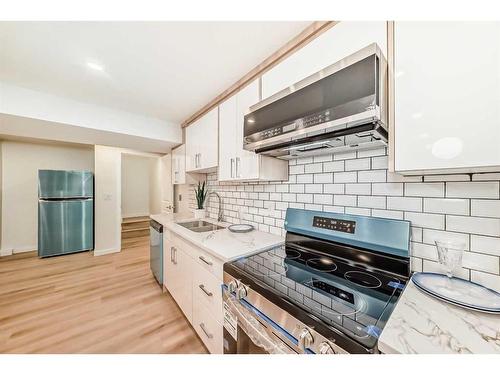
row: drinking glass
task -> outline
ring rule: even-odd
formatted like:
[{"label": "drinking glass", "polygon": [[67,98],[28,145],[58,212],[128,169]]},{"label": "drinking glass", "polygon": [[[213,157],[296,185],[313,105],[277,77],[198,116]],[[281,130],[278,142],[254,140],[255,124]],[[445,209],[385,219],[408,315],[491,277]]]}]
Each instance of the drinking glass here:
[{"label": "drinking glass", "polygon": [[445,269],[448,279],[451,279],[453,276],[453,271],[462,266],[462,258],[465,247],[465,243],[452,241],[448,240],[443,240],[441,241],[435,241],[437,247],[439,263],[443,265]]}]

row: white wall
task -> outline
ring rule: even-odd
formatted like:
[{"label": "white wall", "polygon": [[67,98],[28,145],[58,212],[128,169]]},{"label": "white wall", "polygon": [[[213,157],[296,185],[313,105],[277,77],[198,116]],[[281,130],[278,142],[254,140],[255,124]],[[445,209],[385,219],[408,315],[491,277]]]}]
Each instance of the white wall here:
[{"label": "white wall", "polygon": [[172,142],[177,144],[181,143],[182,133],[180,125],[171,123],[161,120],[115,109],[85,103],[37,91],[22,88],[0,82],[0,92],[2,99],[0,103],[0,112],[2,113],[53,122],[62,123],[117,133],[121,133]]},{"label": "white wall", "polygon": [[100,255],[121,251],[121,150],[117,148],[96,145],[94,154],[95,162],[94,170],[95,176],[95,194],[94,198],[95,204],[95,248],[94,255]]},{"label": "white wall", "polygon": [[1,230],[2,228],[1,248],[2,255],[7,255],[13,252],[29,251],[37,249],[38,217],[38,169],[85,170],[94,170],[94,153],[92,147],[73,146],[57,144],[40,144],[8,141],[4,141],[2,147],[2,177],[1,181],[2,187],[2,204],[1,208],[2,216]]},{"label": "white wall", "polygon": [[121,211],[122,217],[148,216],[150,213],[151,177],[154,165],[154,160],[148,157],[126,154],[122,154],[121,171],[121,187],[122,191],[121,198]]}]

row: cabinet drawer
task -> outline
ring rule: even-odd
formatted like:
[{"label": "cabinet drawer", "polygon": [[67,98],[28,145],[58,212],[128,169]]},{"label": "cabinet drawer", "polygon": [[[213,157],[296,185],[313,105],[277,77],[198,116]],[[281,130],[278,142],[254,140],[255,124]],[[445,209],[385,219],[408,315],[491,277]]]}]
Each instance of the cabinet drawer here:
[{"label": "cabinet drawer", "polygon": [[210,272],[206,270],[199,264],[195,264],[193,276],[193,301],[197,301],[194,303],[204,303],[220,324],[222,321],[222,297],[221,286],[222,282],[218,279]]},{"label": "cabinet drawer", "polygon": [[211,354],[223,354],[223,327],[210,312],[204,303],[196,303],[193,307],[193,327]]},{"label": "cabinet drawer", "polygon": [[223,278],[223,261],[213,256],[201,249],[195,247],[194,259],[195,257],[196,262],[200,265],[206,270],[213,274],[217,279],[222,280]]}]

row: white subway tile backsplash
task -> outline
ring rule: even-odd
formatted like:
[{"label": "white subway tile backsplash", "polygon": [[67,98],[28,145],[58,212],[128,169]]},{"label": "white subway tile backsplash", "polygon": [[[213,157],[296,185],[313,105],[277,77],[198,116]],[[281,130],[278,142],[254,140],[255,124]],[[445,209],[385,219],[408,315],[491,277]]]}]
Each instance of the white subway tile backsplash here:
[{"label": "white subway tile backsplash", "polygon": [[462,266],[466,268],[482,271],[496,274],[500,274],[500,263],[497,256],[493,256],[470,252],[463,252]]},{"label": "white subway tile backsplash", "polygon": [[447,197],[470,198],[481,198],[500,199],[500,189],[499,182],[447,182],[446,195]]},{"label": "white subway tile backsplash", "polygon": [[408,197],[387,197],[387,209],[406,211],[410,211],[421,212],[422,210],[422,198]]},{"label": "white subway tile backsplash", "polygon": [[388,157],[386,156],[377,156],[379,157],[374,157],[372,158],[371,167],[373,169],[387,169],[388,167]]},{"label": "white subway tile backsplash", "polygon": [[[297,176],[297,183],[313,183],[313,174],[303,174]],[[316,183],[315,181],[314,183]]]},{"label": "white subway tile backsplash", "polygon": [[315,184],[326,183],[333,183],[333,174],[331,173],[320,173],[318,174],[314,174],[314,182]]},{"label": "white subway tile backsplash", "polygon": [[374,170],[370,171],[362,171],[358,172],[358,182],[386,182],[386,170]]},{"label": "white subway tile backsplash", "polygon": [[464,232],[474,234],[478,234],[494,236],[500,236],[500,219],[482,218],[477,217],[459,216],[455,216],[447,215],[446,220],[446,229],[451,231]]},{"label": "white subway tile backsplash", "polygon": [[292,174],[303,174],[305,171],[305,166],[303,165],[294,165],[289,167],[289,173]]},{"label": "white subway tile backsplash", "polygon": [[345,192],[346,194],[365,195],[370,195],[372,190],[372,184],[366,183],[350,183],[345,185]]},{"label": "white subway tile backsplash", "polygon": [[323,185],[321,184],[305,184],[305,192],[308,193],[323,193]]},{"label": "white subway tile backsplash", "polygon": [[385,209],[386,207],[386,197],[372,196],[358,196],[358,207]]},{"label": "white subway tile backsplash", "polygon": [[494,255],[500,258],[500,238],[496,237],[491,237],[475,235],[471,235],[471,251],[487,254]]},{"label": "white subway tile backsplash", "polygon": [[413,242],[411,244],[411,255],[417,257],[430,260],[437,261],[438,259],[437,250],[435,246],[430,245],[421,243]]},{"label": "white subway tile backsplash", "polygon": [[357,172],[335,172],[334,175],[334,182],[337,183],[352,183],[356,182],[357,178]]},{"label": "white subway tile backsplash", "polygon": [[[424,259],[423,262],[423,272],[429,272],[442,274],[446,274],[446,270],[443,265],[435,261],[428,260]],[[461,267],[459,267],[453,271],[453,275],[461,278],[468,279],[469,279],[469,270],[465,268]]]},{"label": "white subway tile backsplash", "polygon": [[356,159],[346,160],[345,163],[345,171],[347,171],[370,170],[371,160],[372,159],[366,158],[362,159]]},{"label": "white subway tile backsplash", "polygon": [[444,183],[406,183],[405,186],[405,196],[431,197],[444,197],[445,185]]},{"label": "white subway tile backsplash", "polygon": [[439,198],[424,198],[424,212],[435,213],[439,213],[461,215],[469,215],[469,200],[465,199]]},{"label": "white subway tile backsplash", "polygon": [[473,199],[471,202],[471,215],[474,216],[487,217],[496,218],[500,218],[500,200],[482,200]]},{"label": "white subway tile backsplash", "polygon": [[336,194],[338,195],[334,195],[334,205],[339,206],[356,206],[357,204],[357,197],[353,195],[342,195]]},{"label": "white subway tile backsplash", "polygon": [[343,159],[342,161],[338,161],[328,162],[323,164],[323,171],[326,172],[341,172],[345,170],[344,163]]},{"label": "white subway tile backsplash", "polygon": [[323,191],[324,193],[333,194],[344,194],[345,188],[344,184],[324,184],[323,187]]},{"label": "white subway tile backsplash", "polygon": [[307,164],[305,167],[305,173],[319,173],[323,172],[323,166],[321,163],[318,163],[314,164]]},{"label": "white subway tile backsplash", "polygon": [[402,196],[404,188],[402,183],[373,183],[372,186],[372,193],[373,195],[396,196]]},{"label": "white subway tile backsplash", "polygon": [[382,218],[395,219],[403,220],[404,218],[404,213],[400,211],[395,211],[379,209],[373,209],[371,213],[373,217],[378,217]]},{"label": "white subway tile backsplash", "polygon": [[469,234],[463,233],[450,232],[437,230],[428,229],[424,228],[423,231],[423,242],[431,245],[435,245],[435,241],[445,241],[449,240],[464,245],[464,249],[469,250]]},{"label": "white subway tile backsplash", "polygon": [[[281,182],[217,182],[217,173],[209,173],[207,177],[210,189],[220,192],[224,202],[225,218],[230,223],[245,222],[253,223],[258,229],[281,235],[285,234],[283,227],[287,208],[294,208],[407,220],[411,221],[411,268],[415,271],[444,272],[437,261],[437,253],[434,240],[449,239],[465,243],[464,267],[458,271],[457,275],[500,290],[500,173],[479,174],[467,175],[404,176],[387,171],[387,154],[385,148],[331,155],[321,155],[289,161],[289,180]],[[212,219],[217,217],[217,200],[212,196],[207,203],[207,210]],[[194,193],[188,197],[191,208],[195,205]]]},{"label": "white subway tile backsplash", "polygon": [[297,194],[296,202],[307,203],[313,203],[313,194]]},{"label": "white subway tile backsplash", "polygon": [[472,180],[475,181],[499,181],[500,179],[500,173],[478,173],[480,174],[475,174],[472,176]]},{"label": "white subway tile backsplash", "polygon": [[321,194],[315,194],[314,197],[314,203],[316,204],[320,204],[331,205],[333,202],[333,195]]},{"label": "white subway tile backsplash", "polygon": [[445,229],[445,216],[438,214],[433,214],[410,212],[405,212],[405,220],[408,220],[412,222],[412,225],[424,228],[439,229]]},{"label": "white subway tile backsplash", "polygon": [[359,215],[366,216],[370,216],[371,212],[370,209],[365,208],[351,207],[347,207],[345,208],[345,212],[346,214]]}]

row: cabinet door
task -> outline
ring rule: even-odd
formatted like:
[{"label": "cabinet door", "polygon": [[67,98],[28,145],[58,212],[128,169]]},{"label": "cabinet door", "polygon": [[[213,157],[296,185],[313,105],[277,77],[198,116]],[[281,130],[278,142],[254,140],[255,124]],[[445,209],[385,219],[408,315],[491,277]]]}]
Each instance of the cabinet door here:
[{"label": "cabinet door", "polygon": [[193,261],[192,259],[182,248],[176,247],[175,258],[177,268],[179,282],[177,285],[177,296],[176,300],[179,306],[190,323],[192,322],[192,283]]},{"label": "cabinet door", "polygon": [[163,283],[166,288],[170,290],[170,283],[171,285],[173,275],[175,271],[173,270],[174,266],[172,259],[172,246],[173,246],[170,232],[164,230],[163,237]]},{"label": "cabinet door", "polygon": [[185,167],[186,160],[185,153],[185,145],[183,144],[172,151],[172,179],[174,184],[186,184]]},{"label": "cabinet door", "polygon": [[197,141],[199,145],[199,161],[202,169],[217,167],[218,163],[218,106],[209,112],[200,119],[201,123],[200,131],[197,135]]},{"label": "cabinet door", "polygon": [[235,94],[219,106],[219,158],[218,175],[219,181],[226,181],[235,179],[236,148],[237,118],[237,98]]},{"label": "cabinet door", "polygon": [[236,160],[235,171],[237,179],[259,179],[259,156],[254,152],[247,151],[243,149],[243,144],[244,116],[248,113],[249,107],[260,101],[260,93],[259,80],[255,80],[237,94],[236,130],[235,144],[236,152]]},{"label": "cabinet door", "polygon": [[200,120],[197,120],[186,128],[186,152],[185,150],[186,158],[186,171],[192,171],[197,169],[196,159],[199,151],[200,140],[198,136],[200,125]]},{"label": "cabinet door", "polygon": [[484,167],[500,167],[500,56],[500,22],[395,22],[395,89],[394,154],[396,171],[406,174],[420,174],[458,171],[468,172],[479,171]]},{"label": "cabinet door", "polygon": [[370,22],[362,21],[342,21],[296,52],[262,76],[262,98],[264,99],[278,92],[357,51],[365,47],[374,42],[378,44],[382,51],[386,54],[387,44],[387,26],[385,21],[374,21]]}]

